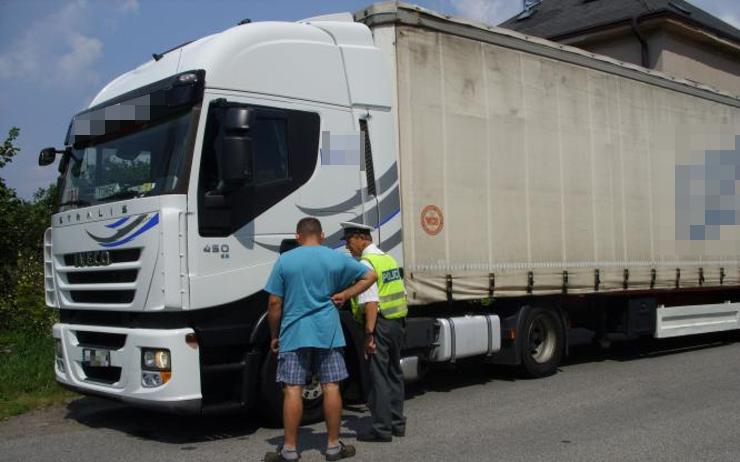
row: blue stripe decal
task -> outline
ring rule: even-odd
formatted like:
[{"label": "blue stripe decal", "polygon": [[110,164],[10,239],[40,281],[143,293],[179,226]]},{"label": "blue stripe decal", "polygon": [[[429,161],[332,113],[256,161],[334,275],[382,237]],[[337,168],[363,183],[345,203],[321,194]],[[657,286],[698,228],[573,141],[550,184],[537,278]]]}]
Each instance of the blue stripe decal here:
[{"label": "blue stripe decal", "polygon": [[129,220],[130,217],[124,217],[111,224],[105,225],[108,228],[114,229],[120,226]]},{"label": "blue stripe decal", "polygon": [[109,248],[116,247],[122,245],[131,241],[138,236],[155,226],[159,223],[159,217],[158,213],[151,218],[140,228],[134,233],[125,238],[118,241],[106,244],[99,244],[103,247]]},{"label": "blue stripe decal", "polygon": [[381,221],[378,227],[376,227],[376,229],[382,226],[388,222],[400,213],[400,209],[398,209],[390,215]]}]

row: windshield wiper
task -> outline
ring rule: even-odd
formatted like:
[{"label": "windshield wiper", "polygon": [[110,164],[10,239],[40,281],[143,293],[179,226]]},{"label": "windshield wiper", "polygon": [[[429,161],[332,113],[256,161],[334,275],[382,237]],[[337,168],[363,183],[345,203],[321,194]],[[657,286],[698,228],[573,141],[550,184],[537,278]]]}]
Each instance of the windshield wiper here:
[{"label": "windshield wiper", "polygon": [[105,201],[115,199],[125,199],[138,197],[142,197],[145,193],[139,191],[129,190],[123,190],[125,191],[120,191],[110,195],[99,199],[99,201]]},{"label": "windshield wiper", "polygon": [[82,200],[72,200],[64,202],[63,202],[58,205],[58,207],[73,205],[81,207],[83,207],[91,205],[92,204],[88,201]]}]

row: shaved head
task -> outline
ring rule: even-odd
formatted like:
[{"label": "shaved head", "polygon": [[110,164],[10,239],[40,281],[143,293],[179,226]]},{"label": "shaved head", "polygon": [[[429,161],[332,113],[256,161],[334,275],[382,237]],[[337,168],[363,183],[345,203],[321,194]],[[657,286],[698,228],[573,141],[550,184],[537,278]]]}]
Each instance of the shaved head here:
[{"label": "shaved head", "polygon": [[319,220],[313,217],[307,217],[302,219],[297,223],[296,232],[298,235],[306,237],[311,236],[315,236],[320,237],[323,231],[321,224]]}]

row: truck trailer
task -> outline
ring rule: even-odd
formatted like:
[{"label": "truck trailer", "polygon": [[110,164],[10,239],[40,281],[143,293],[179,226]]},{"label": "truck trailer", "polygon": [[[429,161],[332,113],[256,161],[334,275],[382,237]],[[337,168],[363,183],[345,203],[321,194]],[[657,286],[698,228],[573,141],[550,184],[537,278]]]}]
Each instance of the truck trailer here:
[{"label": "truck trailer", "polygon": [[[166,51],[104,86],[87,109],[72,118],[63,149],[43,149],[38,163],[51,165],[59,154],[59,203],[44,241],[46,303],[61,316],[54,328],[56,381],[76,391],[165,411],[202,414],[260,410],[279,417],[282,393],[275,381],[275,355],[270,353],[264,284],[281,250],[288,248],[298,220],[309,215],[321,219],[329,246],[342,251],[340,222],[351,221],[373,226],[373,240],[401,264],[410,307],[402,363],[407,380],[419,380],[429,365],[479,356],[494,364],[518,365],[531,378],[553,374],[568,351],[570,331],[587,328],[601,342],[688,335],[740,329],[740,204],[736,190],[740,176],[740,99],[711,88],[606,57],[480,23],[449,17],[406,3],[375,4],[359,12],[316,17],[293,23],[243,21],[237,26]],[[351,384],[366,393],[368,375],[361,356],[362,331],[346,310],[341,312]],[[321,413],[321,389],[315,379],[304,392],[307,419]]]}]

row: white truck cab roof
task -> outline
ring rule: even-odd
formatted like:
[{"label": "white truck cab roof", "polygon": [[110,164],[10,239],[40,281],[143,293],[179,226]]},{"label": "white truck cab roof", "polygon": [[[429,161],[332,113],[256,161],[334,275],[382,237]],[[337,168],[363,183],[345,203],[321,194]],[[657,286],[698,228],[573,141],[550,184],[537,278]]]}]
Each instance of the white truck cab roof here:
[{"label": "white truck cab roof", "polygon": [[91,106],[95,106],[122,94],[181,72],[202,69],[206,74],[206,88],[271,95],[345,106],[364,104],[390,106],[387,76],[382,70],[381,56],[373,41],[372,33],[366,25],[352,21],[349,13],[305,19],[300,22],[258,22],[239,25],[192,42],[164,54],[157,60],[153,59],[110,82],[92,101]]}]

